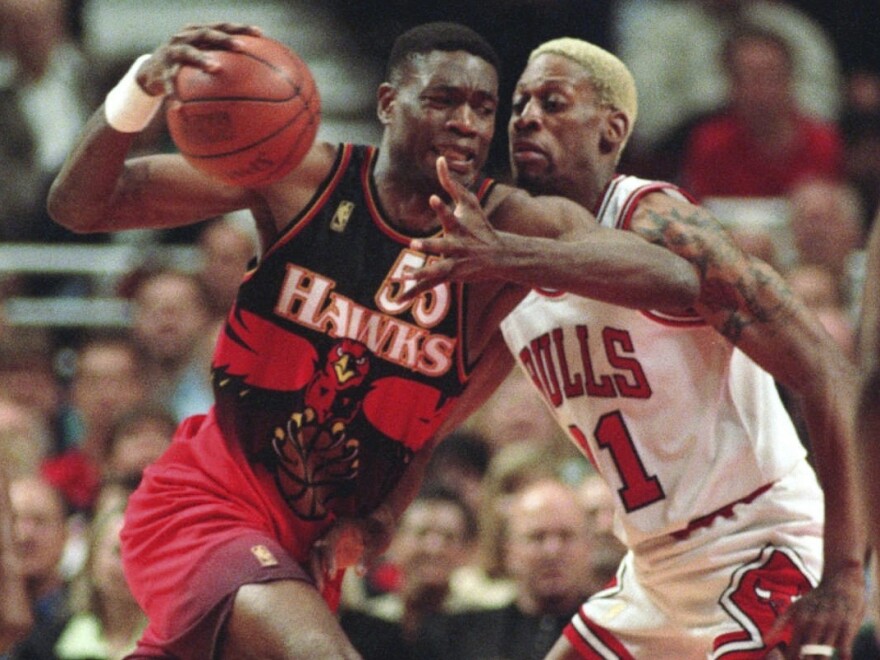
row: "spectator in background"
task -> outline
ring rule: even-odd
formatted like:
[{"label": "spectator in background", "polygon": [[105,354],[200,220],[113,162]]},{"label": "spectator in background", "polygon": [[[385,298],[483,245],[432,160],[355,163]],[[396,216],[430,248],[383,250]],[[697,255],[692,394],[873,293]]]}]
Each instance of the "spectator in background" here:
[{"label": "spectator in background", "polygon": [[52,649],[69,616],[69,587],[60,570],[60,564],[67,540],[67,525],[65,504],[62,495],[43,479],[33,475],[14,478],[10,485],[10,499],[14,520],[14,541],[32,612],[34,624],[27,638],[15,645],[4,660],[23,660],[33,658],[53,658]]},{"label": "spectator in background", "polygon": [[809,177],[840,178],[843,173],[843,141],[837,125],[808,117],[798,103],[794,88],[794,57],[790,44],[773,31],[743,24],[731,35],[722,52],[722,60],[729,87],[727,105],[721,112],[697,122],[690,131],[685,143],[681,176],[684,186],[700,200],[713,197],[779,197],[787,195],[795,184]]},{"label": "spectator in background", "polygon": [[87,74],[85,58],[75,37],[71,20],[71,3],[64,0],[0,0],[0,239],[34,241],[71,239],[75,236],[51,222],[45,212],[46,191],[93,107],[92,91],[87,85],[94,79]]},{"label": "spectator in background", "polygon": [[103,451],[107,435],[117,416],[146,398],[148,393],[143,373],[143,365],[136,345],[127,331],[115,332],[94,332],[86,335],[75,351],[75,357],[68,389],[69,398],[68,425],[70,429],[66,445],[82,447],[95,444]]},{"label": "spectator in background", "polygon": [[131,408],[118,417],[109,434],[109,440],[103,466],[104,481],[109,481],[136,486],[139,482],[144,469],[155,461],[167,449],[178,424],[172,413],[163,407],[153,404],[145,403]]},{"label": "spectator in background", "polygon": [[353,644],[366,659],[387,660],[396,653],[402,653],[401,657],[421,657],[417,648],[422,638],[424,626],[442,613],[455,612],[475,605],[475,594],[456,590],[450,580],[454,571],[469,561],[476,533],[476,523],[473,514],[462,499],[451,490],[427,488],[421,491],[403,515],[387,554],[388,559],[397,570],[397,583],[391,592],[363,600],[357,609],[349,609],[342,614],[341,623]]},{"label": "spectator in background", "polygon": [[552,416],[525,376],[518,370],[512,370],[486,403],[469,419],[466,425],[482,435],[488,442],[493,454],[508,444],[524,441],[541,446],[547,451],[555,455],[566,445],[560,442],[561,434]]},{"label": "spectator in background", "polygon": [[536,392],[528,377],[520,369],[513,369],[507,376],[485,404],[463,424],[466,428],[480,434],[489,444],[490,454],[494,455],[510,444],[525,443],[543,452],[543,459],[573,484],[582,477],[586,467],[586,461],[571,444],[556,423],[546,404]]},{"label": "spectator in background", "polygon": [[61,632],[53,650],[58,660],[119,660],[135,649],[137,641],[146,626],[147,620],[131,593],[123,576],[119,547],[119,533],[123,524],[123,506],[115,506],[99,514],[90,525],[87,559],[81,574],[76,577],[71,586],[70,607],[73,615]]},{"label": "spectator in background", "polygon": [[144,361],[145,380],[150,393],[173,412],[179,421],[192,414],[204,414],[214,402],[210,381],[210,353],[215,337],[207,295],[196,275],[169,269],[161,269],[145,275],[134,287],[132,300],[133,306],[132,333]]},{"label": "spectator in background", "polygon": [[720,57],[725,41],[742,22],[759,25],[779,35],[791,45],[793,60],[793,91],[799,105],[809,115],[827,121],[838,120],[842,99],[839,55],[826,28],[790,2],[771,0],[622,0],[617,3],[616,30],[617,54],[631,68],[639,91],[639,118],[629,147],[623,157],[629,163],[621,169],[650,178],[674,180],[678,172],[683,138],[695,122],[721,108],[726,101],[727,91]]},{"label": "spectator in background", "polygon": [[855,332],[848,306],[844,303],[839,282],[832,272],[825,266],[812,264],[799,264],[785,272],[785,277],[791,288],[817,316],[824,326],[848,356],[855,357]]},{"label": "spectator in background", "polygon": [[[482,435],[470,430],[460,428],[443,438],[434,451],[428,464],[420,498],[429,500],[426,504],[446,510],[447,514],[463,503],[467,508],[467,519],[474,521],[483,506],[482,490],[483,480],[489,465],[490,457],[489,447]],[[364,576],[355,576],[352,572],[347,573],[343,586],[343,601],[349,609],[364,609],[367,600],[374,596],[391,593],[389,602],[395,604],[390,608],[393,615],[389,615],[389,606],[381,600],[373,600],[367,609],[386,618],[398,619],[400,598],[396,593],[400,590],[401,570],[396,561],[387,558],[368,568]],[[452,607],[463,600],[461,594],[471,592],[473,597],[479,590],[471,589],[468,578],[476,569],[474,562],[470,561],[456,569],[449,578]],[[476,522],[471,535],[476,536]],[[465,517],[460,513],[456,513],[456,517]],[[479,597],[485,599],[484,593]]]},{"label": "spectator in background", "polygon": [[256,256],[257,247],[253,230],[229,218],[220,218],[206,224],[197,238],[197,245],[203,262],[197,271],[197,275],[206,294],[211,315],[220,323],[224,320],[234,301],[250,260]]},{"label": "spectator in background", "polygon": [[70,435],[67,448],[61,453],[46,460],[42,467],[44,477],[62,491],[69,506],[74,510],[89,513],[92,508],[99,489],[112,426],[118,417],[137,403],[145,401],[148,394],[138,349],[126,334],[98,334],[87,338],[77,351],[73,375],[69,387],[70,405],[67,416]]},{"label": "spectator in background", "polygon": [[490,447],[484,436],[472,429],[459,428],[444,438],[433,452],[426,471],[425,488],[429,484],[450,489],[457,493],[466,503],[474,516],[482,509],[482,484],[491,459]]},{"label": "spectator in background", "polygon": [[507,574],[504,558],[503,540],[506,518],[513,495],[528,484],[543,478],[557,477],[562,472],[562,463],[540,443],[533,443],[524,438],[519,442],[504,445],[493,454],[483,481],[481,504],[478,514],[478,540],[476,561],[459,569],[452,578],[461,588],[480,595],[482,604],[487,607],[507,605],[514,599],[515,587]]},{"label": "spectator in background", "polygon": [[614,494],[600,474],[591,468],[576,487],[582,504],[587,512],[588,526],[591,531],[592,542],[592,565],[590,589],[591,594],[607,586],[615,576],[620,562],[626,551],[625,545],[615,534]]},{"label": "spectator in background", "polygon": [[33,624],[33,618],[20,559],[16,552],[14,536],[14,519],[11,507],[9,482],[4,461],[0,461],[0,604],[0,656],[4,655],[15,644],[26,638]]},{"label": "spectator in background", "polygon": [[515,600],[505,607],[472,611],[456,614],[435,616],[426,629],[426,643],[431,649],[421,657],[466,660],[498,659],[503,660],[542,660],[583,601],[590,595],[592,541],[586,513],[576,491],[558,479],[542,479],[528,485],[513,495],[505,521],[503,541],[506,570],[515,584]]},{"label": "spectator in background", "polygon": [[55,370],[54,359],[57,346],[55,339],[49,331],[41,328],[32,328],[27,330],[6,333],[0,340],[0,393],[17,402],[38,411],[45,421],[53,439],[48,449],[51,454],[57,451],[60,440],[60,414],[63,395],[62,383]]},{"label": "spectator in background", "polygon": [[10,478],[25,475],[36,474],[52,448],[52,437],[45,419],[39,410],[10,398],[4,393],[0,393],[0,462]]},{"label": "spectator in background", "polygon": [[847,182],[822,179],[809,179],[796,184],[788,194],[790,212],[788,223],[795,252],[794,259],[796,263],[819,266],[827,270],[834,279],[840,302],[849,309],[856,302],[859,284],[853,271],[853,255],[864,248],[866,219],[864,206],[858,191]]},{"label": "spectator in background", "polygon": [[[844,164],[847,179],[857,188],[867,211],[866,216],[869,220],[875,216],[880,200],[880,101],[867,103],[863,106],[856,105],[848,108],[840,123],[844,141]],[[880,98],[880,75],[876,75],[877,95]]]}]

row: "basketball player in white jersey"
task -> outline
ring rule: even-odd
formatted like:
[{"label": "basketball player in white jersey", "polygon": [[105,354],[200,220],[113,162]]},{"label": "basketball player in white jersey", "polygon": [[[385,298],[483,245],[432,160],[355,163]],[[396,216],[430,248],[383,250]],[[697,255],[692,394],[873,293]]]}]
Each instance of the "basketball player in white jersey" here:
[{"label": "basketball player in white jersey", "polygon": [[[534,193],[563,195],[594,211],[601,225],[633,232],[688,259],[701,277],[701,294],[694,310],[629,310],[554,290],[534,290],[502,324],[503,334],[513,355],[540,391],[559,422],[616,493],[617,533],[629,548],[612,585],[586,602],[547,657],[648,659],[804,657],[847,657],[864,609],[864,538],[855,503],[851,408],[856,374],[834,343],[770,267],[740,251],[714,218],[671,184],[618,175],[615,170],[636,118],[636,91],[630,72],[614,55],[585,42],[566,38],[545,43],[534,51],[516,87],[509,129],[512,165],[518,184]],[[443,219],[446,237],[412,242],[412,247],[444,257],[416,274],[419,289],[441,279],[468,280],[509,276],[505,237],[478,221],[478,208],[466,193],[447,181],[457,207],[454,214],[435,198],[434,208]],[[775,378],[801,397],[823,492],[775,386]],[[557,262],[566,257],[551,246],[543,258]],[[542,267],[533,262],[530,275]]]}]

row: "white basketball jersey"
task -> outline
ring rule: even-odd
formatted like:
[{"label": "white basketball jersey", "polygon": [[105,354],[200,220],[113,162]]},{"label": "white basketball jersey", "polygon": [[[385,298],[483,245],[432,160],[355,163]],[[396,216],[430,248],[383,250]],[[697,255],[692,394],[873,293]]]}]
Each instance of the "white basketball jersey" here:
[{"label": "white basketball jersey", "polygon": [[[717,510],[784,476],[805,458],[805,451],[770,376],[698,317],[674,318],[654,312],[632,310],[566,293],[535,290],[502,322],[502,331],[509,348],[545,398],[560,424],[617,494],[618,533],[630,548],[646,539],[684,529],[690,521]],[[602,226],[626,229],[639,198],[659,190],[682,199],[686,197],[672,185],[619,175],[612,181],[596,216]]]}]

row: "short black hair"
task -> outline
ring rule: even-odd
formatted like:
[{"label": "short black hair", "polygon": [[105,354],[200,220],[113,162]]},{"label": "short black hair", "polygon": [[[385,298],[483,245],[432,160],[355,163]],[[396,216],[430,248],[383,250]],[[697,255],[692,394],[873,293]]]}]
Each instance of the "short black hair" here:
[{"label": "short black hair", "polygon": [[413,502],[432,503],[442,503],[451,505],[457,508],[462,515],[464,523],[465,540],[470,541],[477,537],[478,529],[478,524],[475,513],[467,503],[460,493],[453,489],[439,484],[425,483],[415,498]]},{"label": "short black hair", "polygon": [[467,26],[451,22],[431,22],[414,27],[401,34],[394,42],[386,67],[386,80],[390,80],[403,62],[409,61],[413,55],[427,53],[434,51],[451,51],[462,50],[485,60],[500,72],[500,59],[495,50],[485,38]]},{"label": "short black hair", "polygon": [[436,476],[435,473],[444,469],[451,468],[465,471],[481,478],[485,475],[488,469],[491,456],[489,443],[482,433],[469,429],[458,428],[447,435],[437,445],[432,454],[428,464],[429,477]]}]

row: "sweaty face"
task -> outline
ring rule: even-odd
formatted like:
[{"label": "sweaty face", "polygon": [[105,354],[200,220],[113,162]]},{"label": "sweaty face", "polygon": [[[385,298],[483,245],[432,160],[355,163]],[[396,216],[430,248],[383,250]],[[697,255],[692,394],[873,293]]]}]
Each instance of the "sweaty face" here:
[{"label": "sweaty face", "polygon": [[517,184],[536,194],[560,194],[576,200],[582,186],[581,181],[594,178],[589,175],[597,169],[600,152],[602,122],[608,111],[598,104],[596,94],[586,72],[574,62],[558,55],[544,54],[530,62],[519,79],[514,93],[511,118],[508,125],[511,165]]},{"label": "sweaty face", "polygon": [[385,103],[383,119],[388,126],[389,147],[395,164],[407,178],[420,187],[432,190],[436,188],[436,159],[441,155],[446,157],[452,176],[465,185],[473,183],[485,163],[495,127],[498,79],[496,70],[483,59],[463,51],[434,51],[417,57],[405,67],[401,77]]}]

